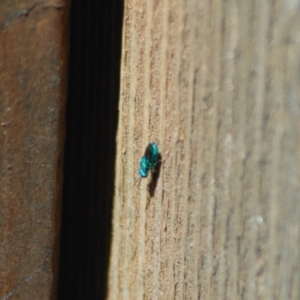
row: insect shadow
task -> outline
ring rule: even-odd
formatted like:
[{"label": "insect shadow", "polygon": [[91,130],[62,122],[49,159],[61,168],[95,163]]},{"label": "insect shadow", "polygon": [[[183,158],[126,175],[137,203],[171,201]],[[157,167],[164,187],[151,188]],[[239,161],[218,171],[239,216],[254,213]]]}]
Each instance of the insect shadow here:
[{"label": "insect shadow", "polygon": [[161,166],[162,162],[162,158],[160,153],[159,153],[157,158],[157,162],[154,167],[151,173],[151,179],[148,185],[148,190],[151,198],[152,197],[154,196],[157,184],[160,174]]}]

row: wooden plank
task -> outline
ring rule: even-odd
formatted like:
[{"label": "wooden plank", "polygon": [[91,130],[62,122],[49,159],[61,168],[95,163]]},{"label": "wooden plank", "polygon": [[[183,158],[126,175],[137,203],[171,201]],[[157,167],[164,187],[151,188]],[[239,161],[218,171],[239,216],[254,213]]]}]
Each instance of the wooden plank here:
[{"label": "wooden plank", "polygon": [[0,8],[0,136],[1,143],[0,152],[0,170],[1,174],[0,187],[0,238],[1,242],[0,255],[0,299],[55,299],[58,262],[58,251],[60,216],[60,203],[62,179],[62,158],[64,131],[64,110],[66,99],[66,85],[68,40],[67,36],[68,6],[66,1],[44,1],[40,3],[33,1],[1,1]]},{"label": "wooden plank", "polygon": [[[109,278],[109,299],[299,299],[300,263],[300,203],[299,199],[300,175],[300,92],[299,88],[300,42],[299,38],[300,22],[299,4],[292,1],[200,1],[196,0],[156,1],[127,1],[125,3],[119,125],[118,136],[117,174],[114,203],[113,236]],[[138,184],[138,163],[148,142],[157,142],[162,156],[162,165],[153,196],[147,191],[151,178],[144,179]]]}]

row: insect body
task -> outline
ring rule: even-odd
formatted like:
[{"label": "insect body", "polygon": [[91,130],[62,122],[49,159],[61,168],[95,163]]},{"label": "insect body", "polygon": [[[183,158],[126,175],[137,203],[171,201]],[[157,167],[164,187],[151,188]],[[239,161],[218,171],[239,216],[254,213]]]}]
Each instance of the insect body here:
[{"label": "insect body", "polygon": [[139,172],[140,176],[144,178],[148,176],[149,171],[153,170],[153,169],[158,162],[159,155],[159,151],[156,143],[149,143],[145,150],[144,156],[141,158],[140,163]]}]

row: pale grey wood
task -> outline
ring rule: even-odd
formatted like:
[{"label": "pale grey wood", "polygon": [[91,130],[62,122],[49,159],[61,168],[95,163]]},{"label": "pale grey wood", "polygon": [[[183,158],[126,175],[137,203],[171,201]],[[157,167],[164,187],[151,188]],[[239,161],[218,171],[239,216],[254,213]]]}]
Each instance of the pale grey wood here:
[{"label": "pale grey wood", "polygon": [[[299,3],[294,1],[200,1],[196,0],[158,1],[128,1],[125,4],[119,126],[116,189],[114,202],[113,237],[109,277],[109,299],[299,299],[300,249],[300,195],[300,87],[300,16]],[[138,164],[147,144],[153,141],[158,143],[162,156],[162,166],[154,196],[150,197],[147,186],[151,178],[144,179],[138,184]]]}]

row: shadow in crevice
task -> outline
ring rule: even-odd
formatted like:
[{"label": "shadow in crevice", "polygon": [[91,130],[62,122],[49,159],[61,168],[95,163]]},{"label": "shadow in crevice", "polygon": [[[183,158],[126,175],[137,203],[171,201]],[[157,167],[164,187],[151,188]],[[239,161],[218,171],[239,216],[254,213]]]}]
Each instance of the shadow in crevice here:
[{"label": "shadow in crevice", "polygon": [[115,171],[116,137],[118,118],[118,108],[122,29],[123,19],[123,1],[115,0],[104,2],[94,0],[86,1],[73,0],[72,5],[70,27],[70,53],[68,99],[66,115],[66,133],[64,167],[64,176],[61,237],[60,248],[60,262],[58,282],[58,299],[64,300],[69,299],[105,299],[106,295],[107,276],[111,237],[111,224]]}]

